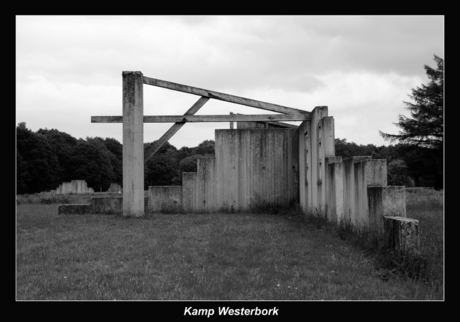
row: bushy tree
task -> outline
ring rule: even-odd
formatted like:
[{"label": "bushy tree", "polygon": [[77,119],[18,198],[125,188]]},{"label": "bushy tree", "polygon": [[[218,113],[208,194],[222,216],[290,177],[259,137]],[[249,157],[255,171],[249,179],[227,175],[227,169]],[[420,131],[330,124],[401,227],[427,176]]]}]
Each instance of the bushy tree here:
[{"label": "bushy tree", "polygon": [[87,140],[79,139],[70,159],[71,166],[71,177],[76,180],[85,180],[90,188],[91,187],[96,191],[106,191],[114,180],[114,176],[112,164],[110,163],[111,154],[104,144],[102,138],[85,138]]},{"label": "bushy tree", "polygon": [[194,154],[197,154],[205,156],[214,156],[215,154],[215,141],[213,140],[205,140],[197,146],[194,150]]},{"label": "bushy tree", "polygon": [[30,193],[35,193],[55,189],[59,183],[59,161],[53,149],[46,136],[39,133],[35,133],[26,127],[24,122],[19,124],[16,130],[17,164],[17,194]]},{"label": "bushy tree", "polygon": [[101,142],[106,146],[106,147],[109,152],[109,159],[112,166],[113,172],[113,183],[117,183],[122,185],[123,179],[123,171],[122,166],[123,158],[122,154],[123,152],[123,148],[122,144],[115,139],[111,138],[107,138]]},{"label": "bushy tree", "polygon": [[196,154],[195,155],[187,157],[180,161],[179,166],[180,172],[197,172],[197,158],[202,157],[202,155]]},{"label": "bushy tree", "polygon": [[67,182],[73,179],[71,178],[70,163],[70,159],[72,155],[72,152],[77,143],[77,139],[66,133],[59,131],[55,129],[40,129],[36,132],[47,137],[47,139],[53,150],[53,153],[57,156],[59,163],[57,171],[58,171],[58,183]]},{"label": "bushy tree", "polygon": [[148,189],[148,186],[155,186],[172,185],[175,178],[179,176],[178,170],[178,166],[176,161],[171,154],[155,154],[145,165],[145,170],[144,181],[145,189]]}]

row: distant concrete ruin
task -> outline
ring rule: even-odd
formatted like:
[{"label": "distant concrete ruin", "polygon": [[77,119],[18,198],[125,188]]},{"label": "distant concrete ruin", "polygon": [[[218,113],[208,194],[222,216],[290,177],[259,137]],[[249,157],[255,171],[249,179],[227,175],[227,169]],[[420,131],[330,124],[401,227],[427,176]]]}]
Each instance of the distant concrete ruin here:
[{"label": "distant concrete ruin", "polygon": [[[335,156],[334,118],[328,115],[328,108],[324,106],[315,107],[311,112],[146,77],[140,72],[123,72],[123,116],[92,116],[91,123],[123,123],[123,198],[118,198],[116,210],[126,216],[143,216],[145,212],[160,212],[164,209],[175,209],[186,212],[215,212],[225,208],[237,211],[248,211],[262,205],[282,205],[299,204],[305,214],[325,217],[330,221],[340,224],[345,223],[357,230],[373,229],[380,232],[398,231],[399,236],[411,235],[410,244],[418,243],[418,221],[406,219],[405,187],[387,187],[387,160],[374,160],[367,156],[344,159]],[[144,163],[187,122],[231,122],[229,130],[215,130],[215,158],[199,158],[197,172],[183,173],[182,186],[150,187],[145,200],[143,186]],[[199,100],[182,116],[143,116],[143,84],[151,85],[200,96]],[[280,113],[264,115],[193,115],[211,98]],[[143,138],[143,123],[172,122],[176,123],[144,155]],[[301,121],[300,126],[285,124],[279,121]],[[237,129],[233,129],[233,122],[237,122]],[[402,234],[401,229],[411,229]],[[111,203],[107,201],[108,209]]]},{"label": "distant concrete ruin", "polygon": [[87,187],[87,184],[85,180],[73,180],[70,182],[65,182],[60,185],[56,190],[52,190],[50,191],[51,193],[60,194],[86,194],[90,193],[90,194],[94,193],[94,192],[93,188]]},{"label": "distant concrete ruin", "polygon": [[122,187],[119,184],[115,183],[111,183],[111,184],[108,190],[106,191],[109,192],[114,192],[118,193],[122,191]]}]

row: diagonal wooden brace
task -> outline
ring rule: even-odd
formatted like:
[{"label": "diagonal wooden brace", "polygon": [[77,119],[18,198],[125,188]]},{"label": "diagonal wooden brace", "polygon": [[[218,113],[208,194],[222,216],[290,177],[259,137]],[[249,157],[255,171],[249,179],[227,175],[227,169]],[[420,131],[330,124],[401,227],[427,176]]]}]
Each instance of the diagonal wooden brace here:
[{"label": "diagonal wooden brace", "polygon": [[[176,122],[164,135],[151,146],[149,150],[145,152],[144,163],[145,163],[169,140],[186,122]],[[208,97],[202,97],[183,115],[194,115],[209,99]]]}]

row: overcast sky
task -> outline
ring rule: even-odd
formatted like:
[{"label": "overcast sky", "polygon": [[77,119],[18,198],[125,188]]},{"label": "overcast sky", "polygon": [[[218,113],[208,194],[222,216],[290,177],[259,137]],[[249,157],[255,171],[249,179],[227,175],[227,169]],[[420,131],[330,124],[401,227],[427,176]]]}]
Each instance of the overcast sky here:
[{"label": "overcast sky", "polygon": [[[122,143],[122,124],[90,123],[91,116],[122,115],[122,71],[141,71],[145,76],[310,111],[316,106],[326,105],[335,122],[335,137],[359,144],[389,145],[379,136],[379,131],[396,134],[399,130],[394,124],[400,114],[410,116],[402,101],[410,101],[411,89],[429,82],[423,65],[436,66],[433,55],[444,58],[444,16],[16,16],[16,123],[25,122],[27,127],[35,131],[41,128],[54,128],[78,138],[94,137],[115,138]],[[197,96],[144,85],[144,115],[181,115],[198,100]],[[185,146],[193,147],[205,140],[214,140],[214,129],[229,128],[229,123],[187,123],[169,142],[178,148]],[[250,114],[270,114],[266,111],[210,99],[196,115],[237,113]],[[173,124],[149,123],[144,125],[144,142],[156,141]]]}]

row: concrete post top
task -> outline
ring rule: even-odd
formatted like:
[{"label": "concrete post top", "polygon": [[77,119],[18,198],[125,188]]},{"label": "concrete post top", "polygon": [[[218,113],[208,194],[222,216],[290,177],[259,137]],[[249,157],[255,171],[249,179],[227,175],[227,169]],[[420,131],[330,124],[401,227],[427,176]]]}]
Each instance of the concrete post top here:
[{"label": "concrete post top", "polygon": [[402,217],[398,216],[384,216],[385,219],[394,220],[409,223],[414,223],[418,224],[419,222],[419,220],[411,218]]},{"label": "concrete post top", "polygon": [[123,71],[122,74],[122,76],[132,75],[139,74],[137,75],[143,76],[142,72],[140,71]]}]

